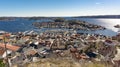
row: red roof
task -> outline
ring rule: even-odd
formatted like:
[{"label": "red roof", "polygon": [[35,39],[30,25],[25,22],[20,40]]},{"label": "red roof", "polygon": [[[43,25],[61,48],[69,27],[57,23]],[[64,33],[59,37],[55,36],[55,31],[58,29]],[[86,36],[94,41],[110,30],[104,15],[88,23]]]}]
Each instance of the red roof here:
[{"label": "red roof", "polygon": [[97,39],[93,36],[89,36],[88,39],[89,40],[95,40]]},{"label": "red roof", "polygon": [[34,50],[30,50],[28,53],[28,55],[34,55],[38,52]]},{"label": "red roof", "polygon": [[[20,47],[8,44],[6,44],[6,48],[13,51],[17,51]],[[5,44],[1,43],[0,42],[0,47],[3,48],[5,48]]]},{"label": "red roof", "polygon": [[5,50],[1,49],[0,50],[0,56],[4,54]]},{"label": "red roof", "polygon": [[107,39],[107,40],[104,41],[111,44],[112,43],[114,43],[112,41]]}]

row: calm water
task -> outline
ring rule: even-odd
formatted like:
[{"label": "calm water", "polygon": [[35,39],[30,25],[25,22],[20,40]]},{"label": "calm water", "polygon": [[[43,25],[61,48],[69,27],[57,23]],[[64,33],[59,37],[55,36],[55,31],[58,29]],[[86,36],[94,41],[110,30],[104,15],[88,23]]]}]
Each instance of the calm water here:
[{"label": "calm water", "polygon": [[[77,18],[78,20],[82,20],[86,21],[90,23],[101,25],[107,28],[106,30],[102,31],[103,30],[99,31],[81,31],[81,30],[77,32],[90,33],[97,33],[105,35],[112,36],[117,34],[118,30],[117,28],[114,28],[114,25],[120,24],[120,19],[97,19],[83,18]],[[9,32],[17,32],[22,31],[23,32],[29,30],[36,30],[35,27],[32,26],[32,23],[36,21],[31,20],[21,19],[17,19],[14,21],[0,21],[0,30],[6,31]]]},{"label": "calm water", "polygon": [[89,33],[98,33],[110,36],[113,36],[117,34],[120,29],[114,27],[115,25],[120,24],[120,19],[101,19],[87,18],[78,18],[76,19],[87,21],[87,22],[99,25],[106,27],[107,29],[103,31],[102,30],[100,31],[89,31]]}]

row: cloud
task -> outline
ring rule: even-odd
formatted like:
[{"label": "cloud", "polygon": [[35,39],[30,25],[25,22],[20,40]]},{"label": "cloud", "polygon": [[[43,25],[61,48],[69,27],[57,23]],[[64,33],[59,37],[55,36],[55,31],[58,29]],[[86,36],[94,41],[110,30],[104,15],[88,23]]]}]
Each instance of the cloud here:
[{"label": "cloud", "polygon": [[99,5],[102,3],[97,2],[94,4]]}]

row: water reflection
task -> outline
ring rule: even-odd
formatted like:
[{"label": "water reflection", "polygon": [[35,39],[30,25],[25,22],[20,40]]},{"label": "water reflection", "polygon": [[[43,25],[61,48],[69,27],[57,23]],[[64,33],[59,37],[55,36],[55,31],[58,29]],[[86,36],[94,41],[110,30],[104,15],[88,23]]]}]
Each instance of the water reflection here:
[{"label": "water reflection", "polygon": [[96,33],[105,35],[112,36],[116,35],[119,29],[114,27],[115,25],[120,24],[120,19],[103,19],[89,18],[76,18],[79,20],[87,21],[87,22],[99,25],[106,27],[107,29],[103,31],[98,31],[92,32],[94,31],[90,31],[87,33]]},{"label": "water reflection", "polygon": [[120,24],[120,19],[99,19],[98,21],[105,23],[100,25],[107,27],[105,28],[107,28],[112,30],[116,32],[118,32],[119,29],[114,27],[115,25]]}]

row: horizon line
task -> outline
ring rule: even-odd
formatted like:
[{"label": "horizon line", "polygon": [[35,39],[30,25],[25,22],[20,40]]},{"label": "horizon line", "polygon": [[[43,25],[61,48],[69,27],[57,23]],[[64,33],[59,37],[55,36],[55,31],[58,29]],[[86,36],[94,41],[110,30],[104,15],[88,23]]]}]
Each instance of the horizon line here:
[{"label": "horizon line", "polygon": [[84,15],[72,16],[0,16],[1,17],[79,17],[92,16],[109,16],[116,15],[120,15],[120,14],[114,14],[110,15],[109,13],[109,15],[107,14],[105,15]]}]

